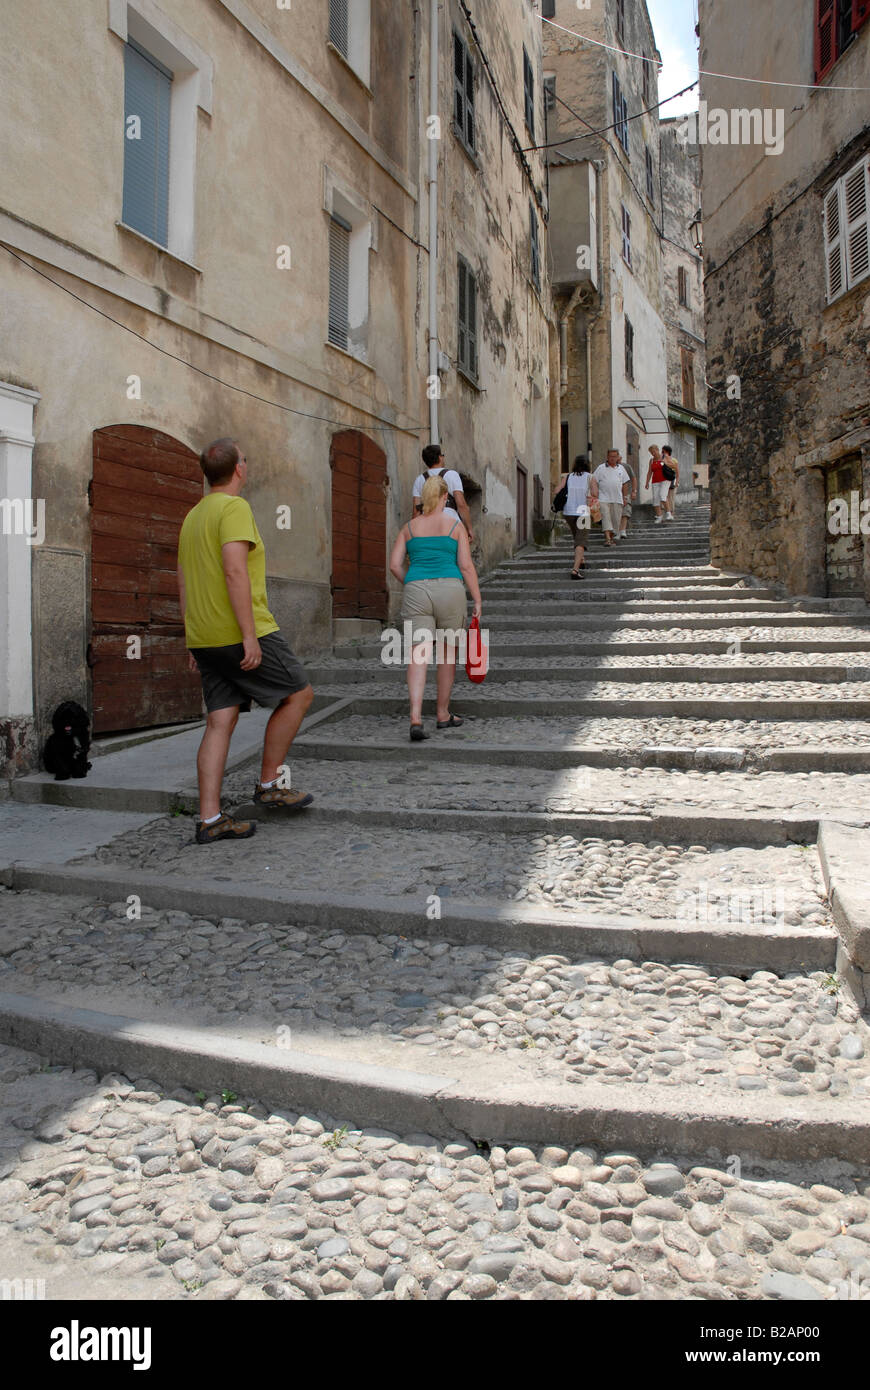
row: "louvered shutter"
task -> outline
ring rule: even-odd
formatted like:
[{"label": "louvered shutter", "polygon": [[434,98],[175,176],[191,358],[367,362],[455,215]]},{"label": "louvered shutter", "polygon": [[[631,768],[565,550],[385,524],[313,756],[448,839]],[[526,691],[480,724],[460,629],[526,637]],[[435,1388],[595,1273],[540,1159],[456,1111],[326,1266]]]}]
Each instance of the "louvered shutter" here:
[{"label": "louvered shutter", "polygon": [[842,235],[841,214],[841,186],[838,182],[825,198],[823,215],[827,297],[828,303],[832,302],[844,292],[846,284],[845,249]]},{"label": "louvered shutter", "polygon": [[852,0],[852,28],[853,32],[858,30],[866,20],[870,19],[870,0]]},{"label": "louvered shutter", "polygon": [[463,367],[468,369],[468,356],[467,313],[468,300],[467,289],[467,270],[465,264],[460,260],[459,266],[458,301],[458,360]]},{"label": "louvered shutter", "polygon": [[538,221],[533,203],[530,201],[529,205],[530,223],[531,269],[532,280],[536,288],[540,291],[541,285],[540,262],[540,249]]},{"label": "louvered shutter", "polygon": [[346,58],[348,56],[349,46],[348,0],[329,0],[329,39]]},{"label": "louvered shutter", "polygon": [[346,350],[348,346],[349,300],[350,225],[334,214],[330,221],[329,234],[329,315],[328,334],[329,342]]},{"label": "louvered shutter", "polygon": [[524,86],[525,116],[526,124],[533,138],[535,134],[534,109],[534,81],[532,65],[527,52],[524,47],[523,54]]},{"label": "louvered shutter", "polygon": [[474,67],[470,54],[466,50],[465,57],[466,76],[465,81],[465,108],[466,120],[465,135],[468,146],[475,150],[476,134],[476,124],[474,100]]},{"label": "louvered shutter", "polygon": [[464,81],[465,65],[465,46],[459,35],[454,32],[454,114],[456,123],[460,131],[465,136],[466,123],[465,112],[465,85]]},{"label": "louvered shutter", "polygon": [[815,63],[815,79],[818,83],[830,69],[836,60],[836,0],[816,0]]},{"label": "louvered shutter", "polygon": [[469,370],[471,375],[476,378],[478,370],[477,334],[476,330],[477,310],[477,286],[475,277],[469,269],[467,275],[468,298],[467,303],[467,327],[469,362]]},{"label": "louvered shutter", "polygon": [[[170,109],[172,74],[131,41],[125,45],[125,98],[124,169],[122,216],[124,223],[164,246],[168,245]],[[127,138],[130,116],[139,117],[140,139]]]},{"label": "louvered shutter", "polygon": [[870,211],[870,159],[866,159],[843,179],[844,194],[846,267],[847,285],[850,289],[870,275],[870,250],[868,218]]}]

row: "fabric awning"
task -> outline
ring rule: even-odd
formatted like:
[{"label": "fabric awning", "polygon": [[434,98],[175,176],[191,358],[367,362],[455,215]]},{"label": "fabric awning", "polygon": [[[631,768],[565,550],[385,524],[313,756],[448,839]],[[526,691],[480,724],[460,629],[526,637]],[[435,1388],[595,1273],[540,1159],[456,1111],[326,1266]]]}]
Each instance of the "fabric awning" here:
[{"label": "fabric awning", "polygon": [[673,404],[669,404],[669,418],[675,422],[687,425],[706,436],[708,431],[707,420],[705,416]]},{"label": "fabric awning", "polygon": [[652,400],[628,400],[619,404],[618,408],[641,433],[652,435],[661,434],[669,434],[668,420],[661,407]]}]

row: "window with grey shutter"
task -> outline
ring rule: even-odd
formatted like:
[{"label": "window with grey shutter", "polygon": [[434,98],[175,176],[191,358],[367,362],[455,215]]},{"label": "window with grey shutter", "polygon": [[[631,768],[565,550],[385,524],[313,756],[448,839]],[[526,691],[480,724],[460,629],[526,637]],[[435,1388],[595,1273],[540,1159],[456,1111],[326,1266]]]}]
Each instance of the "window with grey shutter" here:
[{"label": "window with grey shutter", "polygon": [[613,121],[616,135],[627,155],[629,152],[628,110],[627,100],[623,95],[620,82],[615,71],[612,75],[613,107]]},{"label": "window with grey shutter", "polygon": [[454,114],[456,131],[462,142],[471,152],[475,152],[476,130],[474,99],[474,67],[468,47],[460,35],[454,30]]},{"label": "window with grey shutter", "polygon": [[631,219],[630,214],[625,206],[621,204],[622,224],[622,255],[624,260],[630,268],[632,265],[631,232]]},{"label": "window with grey shutter", "polygon": [[646,181],[646,191],[648,199],[651,203],[655,203],[654,178],[654,168],[653,159],[649,148],[645,148],[645,155]]},{"label": "window with grey shutter", "polygon": [[168,246],[170,116],[172,73],[131,40],[125,46],[125,96],[124,169],[122,215],[123,222],[163,246]]},{"label": "window with grey shutter", "polygon": [[334,213],[329,224],[329,307],[328,340],[332,344],[348,351],[349,344],[349,301],[350,239],[351,225]]},{"label": "window with grey shutter", "polygon": [[459,257],[458,266],[458,365],[471,377],[476,379],[478,370],[477,334],[477,289],[476,278],[467,262]]},{"label": "window with grey shutter", "polygon": [[535,112],[534,89],[534,71],[527,51],[524,46],[523,53],[524,95],[525,117],[527,127],[533,139],[535,138]]},{"label": "window with grey shutter", "polygon": [[556,9],[555,8],[555,0],[542,0],[541,13],[543,18],[555,18]]},{"label": "window with grey shutter", "polygon": [[832,302],[870,276],[870,158],[866,157],[833,186],[825,198],[823,208],[823,222],[827,301]]},{"label": "window with grey shutter", "polygon": [[329,39],[346,59],[349,54],[349,32],[348,9],[349,0],[329,0]]},{"label": "window with grey shutter", "polygon": [[632,383],[634,383],[634,332],[633,325],[627,317],[625,319],[625,376]]},{"label": "window with grey shutter", "polygon": [[534,205],[530,199],[529,206],[530,224],[531,276],[536,289],[540,292],[541,286],[540,249],[538,220]]}]

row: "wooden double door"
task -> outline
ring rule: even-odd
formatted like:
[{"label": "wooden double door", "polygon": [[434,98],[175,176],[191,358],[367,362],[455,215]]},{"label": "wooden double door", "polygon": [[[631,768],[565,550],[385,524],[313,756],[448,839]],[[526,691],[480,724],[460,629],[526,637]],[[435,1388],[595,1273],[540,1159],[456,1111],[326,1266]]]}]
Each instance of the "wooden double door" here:
[{"label": "wooden double door", "polygon": [[185,515],[203,496],[203,480],[197,454],[176,439],[157,430],[134,425],[113,425],[93,432],[93,476],[89,491],[91,511],[91,639],[87,656],[92,674],[93,730],[98,733],[144,728],[196,719],[202,714],[201,687],[198,675],[189,673],[176,581],[178,535]]},{"label": "wooden double door", "polygon": [[389,600],[386,579],[387,516],[386,501],[388,482],[385,452],[360,431],[347,430],[333,436],[330,457],[332,480],[332,593],[334,618],[367,618],[385,620],[388,615]]}]

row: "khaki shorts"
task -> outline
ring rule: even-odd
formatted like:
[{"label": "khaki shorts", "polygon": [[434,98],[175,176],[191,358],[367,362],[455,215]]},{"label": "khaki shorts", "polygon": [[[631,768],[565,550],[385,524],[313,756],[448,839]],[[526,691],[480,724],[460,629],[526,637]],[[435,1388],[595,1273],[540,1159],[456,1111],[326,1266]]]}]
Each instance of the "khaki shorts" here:
[{"label": "khaki shorts", "polygon": [[600,502],[602,517],[602,530],[614,532],[618,531],[623,511],[623,502],[612,503]]},{"label": "khaki shorts", "polygon": [[434,638],[436,631],[463,631],[467,625],[468,613],[466,590],[463,581],[453,578],[414,581],[406,584],[400,616],[403,621],[412,621],[415,637],[417,632],[425,632]]}]

